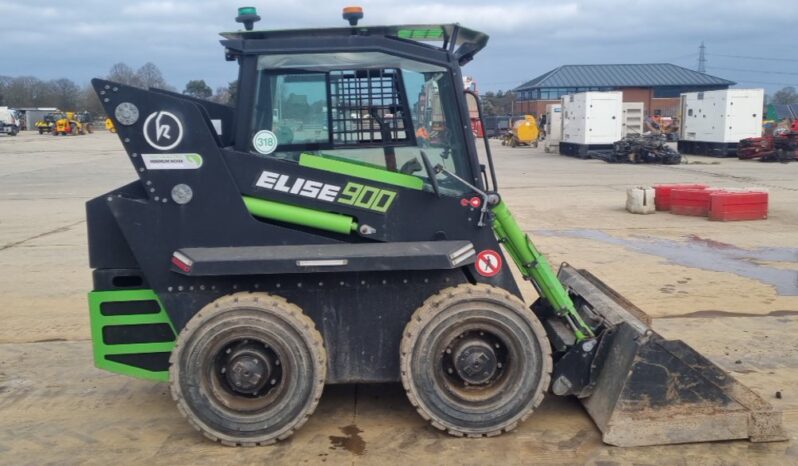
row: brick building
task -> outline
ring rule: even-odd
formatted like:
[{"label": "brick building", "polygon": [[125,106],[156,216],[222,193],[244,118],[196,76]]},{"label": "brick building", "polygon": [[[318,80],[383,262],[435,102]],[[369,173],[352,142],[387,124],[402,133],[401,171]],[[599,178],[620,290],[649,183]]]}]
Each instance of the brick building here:
[{"label": "brick building", "polygon": [[544,112],[547,104],[558,103],[561,96],[578,92],[593,91],[623,91],[623,102],[644,102],[646,115],[659,114],[666,116],[675,116],[678,112],[680,93],[724,89],[737,83],[671,64],[626,64],[624,65],[567,65],[561,66],[519,86],[512,91],[516,94],[515,113],[528,113],[539,115]]}]

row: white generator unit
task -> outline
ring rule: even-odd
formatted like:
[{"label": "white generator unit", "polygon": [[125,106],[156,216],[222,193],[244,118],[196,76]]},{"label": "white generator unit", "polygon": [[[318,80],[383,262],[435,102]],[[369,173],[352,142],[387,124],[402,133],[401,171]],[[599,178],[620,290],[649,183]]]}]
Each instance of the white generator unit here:
[{"label": "white generator unit", "polygon": [[614,142],[622,139],[622,127],[623,109],[622,92],[585,92],[563,96],[561,100],[563,121],[562,136],[559,148],[561,154],[587,158],[589,150],[611,149]]},{"label": "white generator unit", "polygon": [[644,102],[624,102],[622,105],[623,112],[622,125],[622,137],[626,137],[628,135],[641,135],[644,131]]},{"label": "white generator unit", "polygon": [[687,93],[681,94],[681,122],[678,149],[681,153],[718,156],[722,157],[735,155],[738,142],[743,139],[761,136],[764,105],[764,89],[727,89],[723,90]]},{"label": "white generator unit", "polygon": [[562,108],[561,104],[546,104],[546,122],[544,130],[545,131],[544,150],[546,153],[552,152],[553,148],[558,148],[562,135]]}]

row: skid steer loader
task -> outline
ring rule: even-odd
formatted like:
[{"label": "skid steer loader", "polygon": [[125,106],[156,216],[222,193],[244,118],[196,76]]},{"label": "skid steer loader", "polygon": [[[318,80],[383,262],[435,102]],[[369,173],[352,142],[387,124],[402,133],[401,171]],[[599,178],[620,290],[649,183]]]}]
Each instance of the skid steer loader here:
[{"label": "skid steer loader", "polygon": [[[263,445],[287,438],[307,421],[327,384],[401,382],[413,407],[435,427],[457,436],[490,436],[511,430],[528,417],[547,393],[579,397],[609,444],[628,446],[735,439],[782,440],[781,413],[684,343],[665,339],[651,330],[647,316],[588,273],[564,264],[556,274],[513,218],[500,195],[488,144],[481,164],[470,122],[460,68],[487,44],[487,35],[458,25],[357,26],[362,10],[346,8],[347,28],[254,31],[255,8],[241,8],[237,19],[246,30],[222,34],[225,57],[240,66],[236,106],[225,106],[158,89],[145,90],[99,79],[92,82],[139,178],[87,203],[89,247],[94,286],[89,298],[95,365],[112,372],[167,382],[182,415],[209,438],[229,445]],[[508,261],[536,286],[540,298],[530,306],[523,302]]]}]

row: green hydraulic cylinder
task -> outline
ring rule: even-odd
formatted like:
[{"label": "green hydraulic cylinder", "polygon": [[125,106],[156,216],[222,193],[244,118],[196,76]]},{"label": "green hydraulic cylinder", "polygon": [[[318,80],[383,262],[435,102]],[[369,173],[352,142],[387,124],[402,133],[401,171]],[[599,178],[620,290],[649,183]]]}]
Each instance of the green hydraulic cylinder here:
[{"label": "green hydraulic cylinder", "polygon": [[491,209],[494,216],[493,229],[498,239],[505,247],[525,279],[531,280],[535,285],[542,298],[550,304],[556,313],[570,322],[578,341],[593,336],[593,332],[578,313],[567,291],[560,282],[551,266],[543,254],[539,252],[526,234],[521,229],[502,200]]},{"label": "green hydraulic cylinder", "polygon": [[357,229],[358,225],[353,218],[345,215],[321,211],[247,196],[242,196],[248,211],[254,216],[266,219],[272,220],[319,229],[342,234],[348,234]]}]

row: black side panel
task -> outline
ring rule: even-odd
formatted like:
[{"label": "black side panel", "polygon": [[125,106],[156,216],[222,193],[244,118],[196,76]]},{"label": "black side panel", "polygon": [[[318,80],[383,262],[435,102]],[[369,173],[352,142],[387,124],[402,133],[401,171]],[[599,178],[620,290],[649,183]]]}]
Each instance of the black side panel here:
[{"label": "black side panel", "polygon": [[113,196],[122,196],[130,198],[142,198],[147,197],[140,181],[135,181],[116,190],[93,199],[86,203],[87,223],[89,250],[89,259],[90,267],[95,269],[110,268],[137,268],[138,264],[113,215],[109,209],[107,199]]},{"label": "black side panel", "polygon": [[219,122],[221,133],[217,133],[221,147],[231,146],[234,142],[234,130],[235,108],[231,106],[208,101],[161,89],[153,88],[149,91],[187,100],[194,103],[202,107],[211,121],[217,120]]},{"label": "black side panel", "polygon": [[[132,125],[118,125],[118,134],[140,179],[139,186],[146,186],[147,190],[118,191],[90,202],[90,208],[111,211],[121,234],[107,233],[115,230],[107,216],[104,222],[90,222],[90,242],[96,255],[104,260],[92,261],[92,268],[140,268],[150,286],[160,298],[177,331],[201,308],[201,298],[173,301],[167,295],[174,290],[195,290],[202,286],[220,288],[210,283],[200,283],[170,271],[170,258],[176,249],[195,247],[256,246],[272,244],[323,244],[337,242],[330,238],[257,221],[246,210],[239,190],[223,160],[205,111],[195,103],[185,98],[147,91],[102,80],[94,79],[93,84],[109,115],[113,115],[117,105],[124,102],[131,103],[138,109],[139,117]],[[142,159],[164,156],[171,159],[178,158],[185,154],[201,157],[201,162],[187,169],[179,169],[168,166],[147,166]],[[171,197],[172,189],[178,184],[190,186],[193,194],[190,202],[179,206]],[[103,248],[117,248],[119,243],[127,244],[137,260],[103,252]],[[170,136],[154,142],[174,145],[167,150],[160,149],[151,141],[157,138],[158,120],[165,112],[172,116],[161,121],[161,134]],[[149,120],[149,143],[144,135],[145,125]]]},{"label": "black side panel", "polygon": [[399,382],[399,346],[404,328],[414,311],[428,298],[442,289],[469,282],[462,269],[422,271],[302,274],[242,277],[198,277],[194,284],[159,295],[165,308],[192,308],[198,310],[223,295],[243,291],[264,292],[280,296],[297,305],[311,318],[322,335],[328,356],[328,383]]}]

